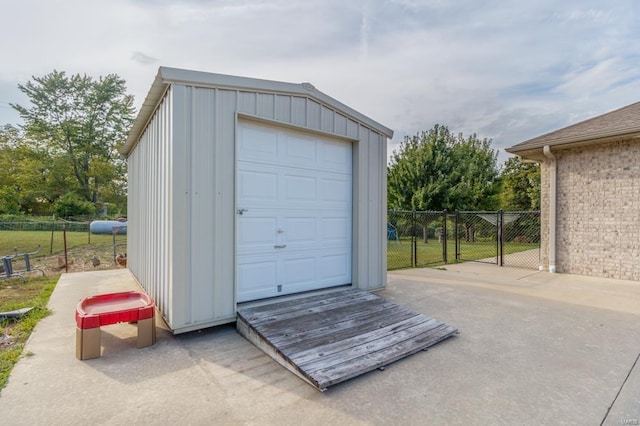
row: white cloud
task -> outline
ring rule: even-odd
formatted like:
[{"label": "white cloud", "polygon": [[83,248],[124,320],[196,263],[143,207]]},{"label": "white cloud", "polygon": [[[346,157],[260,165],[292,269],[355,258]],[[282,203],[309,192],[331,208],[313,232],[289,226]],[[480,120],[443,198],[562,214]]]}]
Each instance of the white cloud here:
[{"label": "white cloud", "polygon": [[593,0],[518,2],[461,0],[454,2],[434,0],[310,0],[293,2],[288,0],[191,0],[177,3],[166,0],[66,0],[59,2],[24,0],[4,5],[0,37],[3,41],[3,65],[0,69],[0,124],[16,121],[16,116],[5,104],[25,101],[16,85],[56,69],[97,76],[115,72],[127,80],[128,87],[140,105],[160,65],[296,82],[309,81],[321,90],[397,131],[392,147],[405,136],[430,128],[436,123],[448,125],[451,129],[494,139],[494,146],[502,148],[571,123],[639,100],[637,18],[640,7],[632,0],[621,0],[611,4]]},{"label": "white cloud", "polygon": [[612,15],[611,11],[596,9],[573,9],[575,10],[570,10],[559,13],[555,16],[563,21],[567,23],[573,21],[588,21],[600,24],[612,24]]}]

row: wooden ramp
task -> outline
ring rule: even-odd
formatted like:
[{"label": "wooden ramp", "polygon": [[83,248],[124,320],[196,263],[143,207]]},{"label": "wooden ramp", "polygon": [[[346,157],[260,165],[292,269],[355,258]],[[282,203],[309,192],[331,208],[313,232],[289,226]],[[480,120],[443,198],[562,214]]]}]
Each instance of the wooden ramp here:
[{"label": "wooden ramp", "polygon": [[277,301],[259,306],[239,306],[237,326],[238,332],[282,365],[321,391],[333,385],[381,367],[425,349],[457,333],[457,328],[399,306],[378,296],[362,290],[346,289],[284,301]]}]

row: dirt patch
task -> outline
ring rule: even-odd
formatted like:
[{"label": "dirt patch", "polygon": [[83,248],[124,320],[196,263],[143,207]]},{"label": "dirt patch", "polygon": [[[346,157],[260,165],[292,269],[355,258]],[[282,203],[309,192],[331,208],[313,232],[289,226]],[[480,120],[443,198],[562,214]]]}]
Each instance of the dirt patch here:
[{"label": "dirt patch", "polygon": [[0,351],[7,347],[9,347],[14,344],[15,340],[13,336],[6,334],[2,335],[0,335]]},{"label": "dirt patch", "polygon": [[[126,253],[118,250],[114,253],[113,245],[109,244],[90,244],[68,250],[66,260],[68,267],[68,272],[77,272],[123,268],[126,263],[121,260],[126,257]],[[53,254],[53,255],[38,257],[30,261],[32,269],[42,269],[47,276],[57,275],[67,272],[64,253]],[[23,259],[16,258],[13,267],[15,272],[26,269],[26,266]],[[36,275],[40,272],[34,271],[29,275]],[[123,250],[127,247],[121,247]]]}]

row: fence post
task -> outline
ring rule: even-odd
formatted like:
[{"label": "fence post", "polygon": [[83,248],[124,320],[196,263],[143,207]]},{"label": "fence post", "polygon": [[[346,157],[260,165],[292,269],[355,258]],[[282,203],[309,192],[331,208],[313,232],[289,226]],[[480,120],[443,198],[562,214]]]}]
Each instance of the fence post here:
[{"label": "fence post", "polygon": [[460,256],[459,237],[459,212],[457,209],[455,212],[454,228],[455,252],[455,260],[458,261],[460,260]]},{"label": "fence post", "polygon": [[65,268],[65,272],[68,273],[68,259],[67,244],[67,240],[66,231],[67,227],[66,223],[63,223],[63,242],[64,248]]},{"label": "fence post", "polygon": [[412,267],[416,267],[417,265],[417,215],[415,210],[413,210],[412,213],[412,227],[411,225],[412,233],[412,238],[411,242],[412,246]]},{"label": "fence post", "polygon": [[498,212],[497,222],[497,228],[498,236],[497,234],[498,254],[499,258],[498,265],[500,266],[504,266],[504,257],[503,250],[504,246],[503,235],[504,212],[501,208]]},{"label": "fence post", "polygon": [[55,226],[55,219],[51,224],[51,229],[50,248],[50,255],[52,255],[53,251],[54,236]]},{"label": "fence post", "polygon": [[443,247],[442,245],[443,253],[443,261],[446,265],[448,263],[447,248],[448,235],[447,234],[447,210],[445,209],[444,208],[442,218],[443,222],[442,235],[442,241]]}]

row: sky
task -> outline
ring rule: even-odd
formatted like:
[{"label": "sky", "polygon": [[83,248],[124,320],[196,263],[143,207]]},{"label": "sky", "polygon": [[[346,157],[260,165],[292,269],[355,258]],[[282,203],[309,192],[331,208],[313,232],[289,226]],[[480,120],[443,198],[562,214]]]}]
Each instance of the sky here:
[{"label": "sky", "polygon": [[28,105],[28,99],[17,87],[34,77],[41,77],[55,70],[98,77],[114,73],[125,79],[139,109],[160,66],[164,66],[290,82],[310,82],[319,90],[395,131],[388,149],[390,155],[404,138],[432,128],[437,122],[453,131],[490,139],[502,162],[509,156],[502,149],[580,121],[640,101],[640,3],[635,0],[540,0],[532,1],[488,0],[140,0],[0,0],[0,124],[21,124],[20,117],[10,104]]}]

